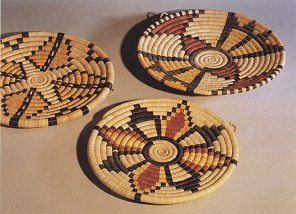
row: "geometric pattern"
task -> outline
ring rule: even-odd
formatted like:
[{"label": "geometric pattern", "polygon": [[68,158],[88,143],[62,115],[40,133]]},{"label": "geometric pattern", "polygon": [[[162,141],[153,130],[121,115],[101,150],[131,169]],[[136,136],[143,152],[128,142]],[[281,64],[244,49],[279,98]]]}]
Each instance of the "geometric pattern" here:
[{"label": "geometric pattern", "polygon": [[51,126],[64,123],[68,121],[82,116],[86,114],[108,96],[112,87],[114,75],[113,66],[106,54],[99,48],[93,44],[87,41],[74,36],[61,33],[49,32],[26,32],[19,34],[1,39],[1,77],[0,81],[1,91],[1,123],[13,127],[20,127],[27,128]]},{"label": "geometric pattern", "polygon": [[153,78],[167,86],[190,94],[213,95],[223,95],[244,92],[259,87],[273,79],[281,70],[285,61],[285,53],[283,44],[277,36],[270,30],[263,25],[254,20],[236,13],[216,10],[188,10],[165,15],[145,30],[138,43],[138,59],[143,67]]},{"label": "geometric pattern", "polygon": [[96,176],[108,187],[115,192],[127,198],[137,201],[156,204],[173,204],[193,200],[205,195],[220,187],[229,177],[237,164],[238,156],[238,144],[232,127],[220,117],[197,105],[184,100],[166,99],[146,99],[127,102],[116,107],[107,112],[91,133],[88,145],[88,154],[89,162]]}]

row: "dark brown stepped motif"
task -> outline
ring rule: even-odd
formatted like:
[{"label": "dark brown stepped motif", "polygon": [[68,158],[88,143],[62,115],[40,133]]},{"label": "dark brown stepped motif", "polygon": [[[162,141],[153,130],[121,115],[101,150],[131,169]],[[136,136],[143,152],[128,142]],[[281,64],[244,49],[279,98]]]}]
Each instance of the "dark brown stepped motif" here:
[{"label": "dark brown stepped motif", "polygon": [[273,79],[281,70],[284,64],[285,56],[284,47],[280,40],[273,32],[263,25],[254,20],[236,13],[214,10],[189,10],[171,14],[166,14],[148,28],[143,34],[139,41],[138,48],[138,57],[141,64],[149,74],[158,81],[172,88],[187,92],[188,94],[217,95],[238,93],[248,91],[263,85]]},{"label": "dark brown stepped motif", "polygon": [[146,99],[128,102],[118,106],[106,113],[103,118],[92,131],[88,146],[88,154],[90,165],[97,176],[104,184],[117,193],[132,200],[157,204],[170,204],[183,202],[196,199],[213,191],[224,184],[235,168],[238,158],[238,146],[232,125],[208,110],[184,100],[164,99]]},{"label": "dark brown stepped motif", "polygon": [[87,41],[74,36],[61,33],[49,32],[26,32],[24,33],[15,35],[1,39],[1,60],[0,64],[1,70],[1,110],[2,118],[1,123],[12,127],[21,127],[28,128],[54,126],[82,116],[86,114],[108,96],[112,87],[114,77],[113,66],[106,54],[99,48],[93,44]]}]

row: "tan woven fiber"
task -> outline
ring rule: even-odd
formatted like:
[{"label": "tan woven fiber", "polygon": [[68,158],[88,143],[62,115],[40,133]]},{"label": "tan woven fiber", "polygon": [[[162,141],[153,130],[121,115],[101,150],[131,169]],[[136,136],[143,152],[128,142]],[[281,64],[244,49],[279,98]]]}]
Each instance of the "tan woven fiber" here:
[{"label": "tan woven fiber", "polygon": [[156,204],[173,204],[193,200],[208,194],[223,185],[232,173],[237,163],[239,153],[237,141],[233,130],[235,126],[225,121],[220,117],[206,109],[185,100],[167,99],[144,99],[128,102],[120,105],[107,112],[91,133],[88,144],[88,154],[89,162],[96,176],[108,187],[115,192],[127,198],[137,201]]},{"label": "tan woven fiber", "polygon": [[255,20],[239,14],[225,11],[215,10],[187,10],[169,14],[162,14],[159,20],[148,27],[141,37],[138,44],[138,58],[141,64],[148,74],[158,81],[169,87],[191,94],[210,95],[222,95],[238,93],[248,91],[259,87],[273,79],[281,70],[285,61],[285,53],[283,44],[274,32]]},{"label": "tan woven fiber", "polygon": [[84,115],[94,108],[108,96],[113,87],[114,75],[113,66],[106,54],[100,48],[89,42],[74,36],[62,33],[50,32],[23,32],[25,33],[15,35],[1,39],[1,60],[0,64],[1,70],[1,97],[2,101],[1,112],[1,123],[13,127],[31,128],[38,127],[46,127],[61,124]]}]

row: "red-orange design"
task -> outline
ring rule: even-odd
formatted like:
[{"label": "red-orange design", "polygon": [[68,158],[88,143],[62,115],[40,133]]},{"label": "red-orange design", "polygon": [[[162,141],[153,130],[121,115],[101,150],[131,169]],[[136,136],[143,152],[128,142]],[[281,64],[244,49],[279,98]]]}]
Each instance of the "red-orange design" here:
[{"label": "red-orange design", "polygon": [[231,89],[241,88],[245,87],[249,85],[249,86],[254,85],[262,81],[268,77],[270,77],[274,71],[272,68],[269,72],[264,72],[261,74],[257,76],[251,77],[253,78],[245,77],[236,81],[231,85],[226,89],[233,90]]},{"label": "red-orange design", "polygon": [[151,164],[142,172],[136,180],[138,183],[139,189],[141,190],[150,189],[155,186],[158,181],[159,183],[160,166],[159,166],[152,164]]},{"label": "red-orange design", "polygon": [[230,64],[227,68],[215,70],[211,71],[211,74],[215,75],[222,77],[229,77],[230,79],[234,79],[236,74],[238,73],[238,71],[235,63]]},{"label": "red-orange design", "polygon": [[108,142],[111,146],[112,145],[116,147],[119,147],[119,151],[139,151],[143,150],[140,148],[130,147],[125,145],[121,145],[119,146],[117,142],[111,139],[111,136],[114,134],[118,135],[117,136],[117,138],[121,136],[128,136],[142,142],[146,144],[147,143],[145,139],[138,133],[134,131],[124,130],[117,129],[113,127],[109,128],[106,128],[104,127],[100,129],[100,135],[104,137]]},{"label": "red-orange design", "polygon": [[166,130],[165,136],[169,138],[173,138],[185,125],[185,119],[184,110],[182,109],[180,109],[180,112],[175,114],[175,116],[170,119],[172,120],[167,121]]},{"label": "red-orange design", "polygon": [[167,21],[159,25],[153,30],[152,29],[152,33],[161,33],[165,32],[170,29],[179,25],[181,25],[184,29],[185,27],[184,23],[185,24],[189,22],[188,18],[192,18],[192,15],[188,15],[184,16],[181,16]]},{"label": "red-orange design", "polygon": [[186,49],[186,53],[189,55],[195,51],[199,49],[207,47],[206,46],[206,44],[202,41],[198,40],[194,38],[190,38],[186,40],[184,40],[184,46]]}]

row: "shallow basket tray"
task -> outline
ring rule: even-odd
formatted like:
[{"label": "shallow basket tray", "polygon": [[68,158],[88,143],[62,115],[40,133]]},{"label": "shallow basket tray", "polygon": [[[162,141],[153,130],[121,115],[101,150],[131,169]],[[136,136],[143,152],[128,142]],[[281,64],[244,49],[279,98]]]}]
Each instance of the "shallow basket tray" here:
[{"label": "shallow basket tray", "polygon": [[232,173],[237,163],[239,151],[233,125],[206,109],[184,100],[166,99],[143,99],[124,103],[108,111],[93,130],[88,143],[88,154],[89,162],[95,174],[105,185],[118,194],[135,201],[157,204],[171,204],[194,200],[211,192],[223,185]]},{"label": "shallow basket tray", "polygon": [[27,128],[51,126],[64,123],[68,121],[82,116],[86,114],[108,96],[112,87],[114,76],[113,66],[106,54],[100,48],[89,42],[74,36],[62,33],[50,32],[26,32],[1,39],[1,60],[0,64],[1,70],[1,96],[2,100],[1,113],[1,123],[13,127],[20,127]]},{"label": "shallow basket tray", "polygon": [[163,13],[156,22],[146,29],[140,39],[138,45],[138,59],[143,67],[153,78],[167,86],[190,94],[211,95],[221,95],[237,93],[248,91],[259,87],[273,79],[281,70],[284,64],[285,56],[284,48],[282,43],[276,34],[260,23],[252,19],[237,13],[215,10],[187,10],[169,14]]}]

